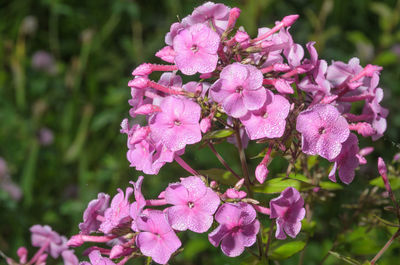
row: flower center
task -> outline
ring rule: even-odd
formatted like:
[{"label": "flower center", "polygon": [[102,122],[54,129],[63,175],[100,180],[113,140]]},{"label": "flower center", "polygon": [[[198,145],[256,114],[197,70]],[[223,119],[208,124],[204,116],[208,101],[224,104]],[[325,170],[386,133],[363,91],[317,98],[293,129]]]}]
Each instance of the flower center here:
[{"label": "flower center", "polygon": [[266,112],[265,111],[264,115],[261,116],[265,119],[268,117],[268,113]]},{"label": "flower center", "polygon": [[235,91],[237,93],[242,94],[243,90],[243,87],[242,86],[238,86]]},{"label": "flower center", "polygon": [[197,45],[195,44],[193,44],[191,48],[191,50],[194,52],[192,53],[196,53],[199,49]]},{"label": "flower center", "polygon": [[190,209],[194,207],[194,203],[189,201],[188,204],[188,205]]},{"label": "flower center", "polygon": [[176,126],[180,126],[181,125],[181,121],[177,120],[175,120],[174,123]]},{"label": "flower center", "polygon": [[321,134],[325,134],[326,130],[325,127],[320,127],[318,130],[318,132],[321,136]]},{"label": "flower center", "polygon": [[236,225],[238,226],[234,226],[231,230],[231,232],[235,233],[239,232],[241,228],[240,225]]}]

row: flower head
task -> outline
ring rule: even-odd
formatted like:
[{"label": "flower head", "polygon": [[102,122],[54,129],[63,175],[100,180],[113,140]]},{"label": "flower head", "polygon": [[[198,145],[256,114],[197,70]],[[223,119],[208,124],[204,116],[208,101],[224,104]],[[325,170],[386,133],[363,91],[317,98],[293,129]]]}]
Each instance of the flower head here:
[{"label": "flower head", "polygon": [[46,226],[36,225],[35,225],[30,228],[32,245],[36,247],[44,247],[46,252],[50,253],[53,258],[57,258],[60,255],[63,250],[67,249],[67,246],[65,245],[63,240],[61,236],[56,232],[52,230],[50,226],[44,225]]},{"label": "flower head", "polygon": [[201,108],[197,103],[185,98],[180,98],[173,96],[167,96],[161,103],[160,107],[162,111],[156,114],[151,118],[150,122],[151,136],[156,142],[160,143],[170,150],[173,151],[177,151],[183,149],[188,144],[193,144],[199,142],[201,139],[201,132],[199,122],[201,112]]},{"label": "flower head", "polygon": [[238,256],[243,252],[245,247],[251,247],[256,241],[256,236],[260,228],[260,224],[256,217],[256,212],[252,206],[244,202],[240,202],[236,204],[228,203],[223,204],[218,210],[215,216],[216,221],[220,224],[217,228],[208,235],[209,240],[216,248],[221,242],[221,248],[224,254],[230,257],[234,257]]},{"label": "flower head", "polygon": [[170,258],[173,253],[182,245],[179,239],[168,223],[165,215],[162,211],[156,210],[148,210],[145,214],[141,215],[137,220],[137,226],[140,231],[136,238],[136,244],[140,249],[141,252],[146,256],[150,256],[156,262],[162,264],[166,264]]},{"label": "flower head", "polygon": [[267,100],[262,108],[258,110],[249,113],[240,119],[244,125],[247,133],[252,141],[253,140],[263,138],[277,138],[282,136],[284,132],[286,124],[286,118],[289,113],[290,105],[289,101],[280,95],[275,95],[271,92],[267,90]]},{"label": "flower head", "polygon": [[291,187],[287,187],[280,195],[280,196],[270,201],[270,207],[271,211],[270,218],[277,218],[276,220],[277,228],[275,236],[279,239],[285,239],[286,237],[285,233],[294,239],[300,231],[301,227],[301,221],[305,215],[304,201],[297,190]]},{"label": "flower head", "polygon": [[199,177],[191,176],[192,177],[182,178],[180,183],[170,184],[165,193],[165,198],[167,203],[175,205],[166,209],[166,213],[169,221],[173,229],[183,231],[188,229],[194,232],[201,233],[205,232],[211,227],[213,220],[213,215],[219,206],[220,200],[217,194],[212,189],[207,187]]},{"label": "flower head", "polygon": [[100,193],[99,192],[97,199],[92,200],[88,205],[83,215],[83,222],[79,224],[79,228],[82,234],[89,234],[92,232],[96,232],[99,228],[101,223],[102,222],[97,219],[97,216],[102,216],[109,205],[110,196],[108,194]]},{"label": "flower head", "polygon": [[326,104],[318,104],[307,110],[300,113],[297,119],[296,129],[302,134],[302,149],[304,153],[311,155],[319,154],[321,156],[329,160],[332,160],[338,156],[342,148],[342,143],[346,141],[350,133],[348,124],[346,120],[334,106]]},{"label": "flower head", "polygon": [[267,98],[266,91],[262,86],[263,78],[262,72],[252,65],[246,65],[239,63],[234,63],[225,67],[221,72],[220,77],[210,88],[211,98],[216,102],[221,103],[226,113],[231,116],[237,118],[243,117],[248,111],[257,110],[263,106]]},{"label": "flower head", "polygon": [[336,172],[337,167],[340,180],[347,185],[353,181],[355,174],[355,169],[358,167],[359,163],[358,155],[359,149],[357,136],[355,134],[351,133],[348,138],[343,144],[340,154],[335,158],[335,162],[333,167],[329,175],[329,179],[336,182],[336,177],[335,179]]},{"label": "flower head", "polygon": [[127,222],[130,218],[129,215],[129,211],[130,205],[128,200],[133,191],[132,187],[128,187],[125,194],[121,189],[118,189],[118,194],[114,196],[111,202],[111,206],[105,210],[104,215],[104,220],[101,224],[99,230],[106,234],[111,232],[115,228],[122,224]]},{"label": "flower head", "polygon": [[220,38],[217,33],[210,29],[207,25],[199,23],[191,26],[180,31],[173,40],[173,48],[176,53],[176,55],[174,59],[177,66],[182,73],[186,75],[192,75],[198,72],[201,73],[208,73],[214,71],[216,67],[218,59],[217,51],[219,46]]}]

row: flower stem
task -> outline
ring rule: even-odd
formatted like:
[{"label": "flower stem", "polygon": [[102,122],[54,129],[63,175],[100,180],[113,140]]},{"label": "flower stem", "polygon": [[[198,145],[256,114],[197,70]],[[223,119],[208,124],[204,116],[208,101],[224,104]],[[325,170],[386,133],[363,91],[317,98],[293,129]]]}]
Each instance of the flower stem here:
[{"label": "flower stem", "polygon": [[371,265],[374,265],[379,258],[380,258],[393,242],[399,235],[400,237],[400,227],[396,232],[386,243],[382,248],[371,261]]},{"label": "flower stem", "polygon": [[208,142],[208,145],[212,151],[221,163],[222,164],[224,165],[226,169],[232,173],[236,178],[240,180],[241,178],[227,163],[217,151],[212,143],[213,142]]},{"label": "flower stem", "polygon": [[191,174],[193,174],[195,176],[199,176],[200,174],[184,161],[180,156],[176,155],[175,156],[175,160],[180,166]]},{"label": "flower stem", "polygon": [[[245,185],[248,187],[249,191],[249,193],[251,193],[251,189],[250,189],[249,185],[251,185],[251,181],[249,176],[247,164],[246,157],[242,144],[240,134],[240,130],[237,122],[234,127],[236,132],[235,131],[235,135],[237,143],[238,150],[242,168],[242,172],[247,184]],[[249,194],[250,196],[252,195],[250,194]]]}]

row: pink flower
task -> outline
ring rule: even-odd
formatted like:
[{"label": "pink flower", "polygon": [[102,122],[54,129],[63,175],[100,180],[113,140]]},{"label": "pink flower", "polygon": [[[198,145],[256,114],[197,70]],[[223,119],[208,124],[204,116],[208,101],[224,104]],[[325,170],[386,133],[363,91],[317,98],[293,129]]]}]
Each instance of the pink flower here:
[{"label": "pink flower", "polygon": [[219,46],[220,38],[217,33],[204,24],[196,24],[180,31],[177,36],[173,40],[173,48],[176,53],[175,59],[175,63],[181,72],[186,75],[192,75],[198,72],[201,73],[207,73],[212,72],[215,70],[218,60],[217,50]]},{"label": "pink flower", "polygon": [[245,127],[246,131],[250,138],[252,140],[264,138],[278,138],[282,136],[285,130],[286,122],[286,117],[289,115],[290,105],[289,101],[280,95],[275,95],[271,92],[267,90],[267,99],[263,107],[258,110],[249,113],[240,119]]},{"label": "pink flower", "polygon": [[106,209],[108,208],[109,204],[110,197],[108,194],[100,193],[99,192],[97,199],[92,200],[88,205],[83,215],[83,222],[79,224],[79,228],[82,234],[89,234],[92,232],[96,232],[99,228],[101,223],[97,218],[97,216],[103,216]]},{"label": "pink flower", "polygon": [[146,205],[146,202],[144,197],[141,191],[141,188],[143,180],[143,176],[139,176],[137,182],[131,182],[131,183],[134,187],[134,192],[135,202],[133,202],[130,206],[130,217],[133,219],[131,227],[133,231],[138,231],[136,223],[136,220],[141,213],[143,209]]},{"label": "pink flower", "polygon": [[302,134],[302,149],[304,153],[311,155],[319,154],[321,156],[329,160],[335,159],[339,154],[342,148],[342,143],[346,141],[350,133],[348,124],[346,120],[334,106],[326,104],[318,104],[307,110],[300,113],[297,119],[296,129]]},{"label": "pink flower", "polygon": [[129,213],[130,204],[128,200],[133,191],[132,187],[128,187],[125,194],[121,189],[118,189],[118,194],[114,196],[111,202],[111,206],[104,212],[104,220],[101,224],[99,230],[106,234],[111,232],[115,228],[122,224],[126,223],[130,220]]},{"label": "pink flower", "polygon": [[36,247],[44,247],[46,252],[50,253],[53,258],[57,258],[63,250],[67,249],[67,246],[62,243],[64,243],[62,237],[56,232],[52,230],[50,226],[44,225],[46,226],[35,225],[30,228],[32,245]]},{"label": "pink flower", "polygon": [[234,63],[227,66],[221,71],[220,78],[210,87],[211,98],[216,102],[221,103],[226,113],[236,118],[240,118],[247,114],[248,111],[257,110],[262,107],[265,102],[267,97],[265,89],[262,87],[263,77],[262,72],[252,65],[246,65],[238,63]]},{"label": "pink flower", "polygon": [[194,232],[201,233],[206,232],[211,227],[213,220],[213,215],[219,206],[220,200],[217,194],[211,189],[207,187],[199,177],[192,176],[185,178],[181,178],[181,182],[172,184],[169,185],[165,192],[165,198],[168,204],[173,204],[174,206],[167,208],[166,211],[167,216],[172,228],[176,230],[183,231],[188,229]]},{"label": "pink flower", "polygon": [[215,216],[216,221],[220,224],[217,228],[208,235],[209,240],[216,248],[221,242],[221,248],[224,254],[230,257],[234,257],[238,256],[243,252],[245,247],[251,247],[256,241],[256,236],[260,228],[260,224],[256,217],[256,212],[252,206],[244,202],[240,202],[236,204],[228,203],[223,204],[218,210]]},{"label": "pink flower", "polygon": [[156,210],[148,210],[146,214],[140,216],[137,220],[137,227],[141,232],[137,235],[136,240],[136,244],[140,249],[143,255],[152,257],[155,262],[162,264],[166,264],[170,258],[173,253],[182,245],[179,239],[168,223],[165,215],[162,211]]},{"label": "pink flower", "polygon": [[75,254],[73,250],[65,250],[61,253],[64,263],[64,265],[78,265],[79,263],[79,261]]},{"label": "pink flower", "polygon": [[98,250],[92,250],[89,255],[90,263],[88,262],[81,262],[80,265],[114,265],[116,264],[109,259],[105,257],[102,257],[100,251]]},{"label": "pink flower", "polygon": [[339,177],[344,184],[349,184],[353,181],[355,174],[355,169],[358,167],[359,163],[358,155],[359,149],[357,136],[355,134],[351,133],[348,138],[343,144],[340,154],[335,158],[335,162],[333,167],[329,175],[329,179],[334,182],[337,182],[335,177],[337,167],[339,170]]},{"label": "pink flower", "polygon": [[301,230],[301,221],[305,216],[304,201],[297,190],[291,187],[287,187],[280,195],[280,196],[270,201],[270,207],[271,211],[270,218],[277,218],[276,220],[277,228],[275,236],[279,239],[285,239],[286,237],[285,233],[294,239]]},{"label": "pink flower", "polygon": [[227,29],[228,24],[229,12],[230,8],[222,4],[216,4],[211,2],[207,2],[202,5],[194,9],[193,13],[189,16],[184,19],[184,22],[192,25],[198,23],[211,23],[216,30],[218,34],[222,34],[223,31]]},{"label": "pink flower", "polygon": [[160,107],[162,111],[154,115],[150,121],[151,137],[157,142],[162,144],[171,151],[177,151],[183,149],[188,144],[193,144],[199,142],[201,139],[201,133],[199,123],[201,112],[201,108],[197,103],[185,98],[180,98],[172,96],[167,96],[161,103]]}]

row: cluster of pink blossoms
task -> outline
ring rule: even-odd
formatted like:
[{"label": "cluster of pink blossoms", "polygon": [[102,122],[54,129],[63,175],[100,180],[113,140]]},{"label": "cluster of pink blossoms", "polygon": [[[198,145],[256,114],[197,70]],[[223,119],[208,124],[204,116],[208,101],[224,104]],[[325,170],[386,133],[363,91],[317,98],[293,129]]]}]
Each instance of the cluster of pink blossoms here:
[{"label": "cluster of pink blossoms", "polygon": [[[127,135],[127,158],[131,166],[146,174],[157,174],[165,164],[175,161],[191,174],[170,185],[155,199],[145,199],[141,190],[142,176],[124,191],[120,189],[111,200],[109,195],[102,193],[87,206],[79,232],[68,241],[68,246],[80,246],[85,242],[103,243],[107,246],[91,246],[84,252],[91,260],[80,264],[125,264],[128,260],[141,256],[151,257],[157,263],[166,264],[181,247],[180,232],[189,230],[195,233],[208,233],[209,242],[230,257],[235,257],[256,243],[260,227],[259,214],[267,215],[276,222],[275,238],[296,237],[301,229],[301,221],[305,216],[304,200],[295,188],[289,187],[269,202],[269,207],[260,205],[252,196],[253,178],[261,184],[267,179],[272,150],[286,154],[292,154],[294,161],[300,154],[317,155],[333,163],[331,172],[327,174],[330,180],[336,181],[336,170],[341,181],[347,184],[353,181],[355,168],[367,162],[364,156],[371,152],[372,148],[359,149],[357,135],[375,140],[381,137],[386,129],[387,109],[380,106],[384,91],[378,86],[381,67],[370,65],[362,67],[356,57],[346,63],[334,61],[330,64],[319,58],[313,42],[307,43],[308,59],[302,46],[294,42],[288,31],[299,15],[286,16],[271,28],[259,28],[257,37],[251,38],[242,27],[235,27],[241,9],[208,2],[194,9],[192,14],[173,24],[165,37],[166,46],[155,55],[169,64],[142,64],[133,71],[134,78],[128,84],[131,89],[130,115],[134,122],[123,119],[121,132]],[[182,159],[186,146],[201,142],[209,146],[220,161],[239,180],[235,186],[224,189],[222,185],[200,174]],[[237,145],[242,163],[243,177],[234,172],[212,145],[222,139]],[[248,175],[244,150],[251,141],[265,145],[265,155],[253,173]],[[40,245],[52,255],[59,255],[60,251],[49,236]],[[352,103],[364,103],[361,113],[352,113]],[[150,75],[156,71],[164,72],[158,82],[151,79]],[[181,75],[192,76],[192,81],[184,84]],[[213,137],[223,131],[216,141]],[[217,228],[209,231],[214,223]]]},{"label": "cluster of pink blossoms", "polygon": [[[154,200],[146,200],[141,191],[142,177],[123,193],[122,189],[109,203],[110,197],[102,193],[90,203],[84,215],[84,222],[80,224],[81,233],[69,239],[69,246],[79,246],[86,242],[107,243],[111,248],[91,247],[86,251],[92,264],[113,264],[117,258],[120,265],[132,258],[142,255],[151,257],[156,263],[165,264],[182,245],[177,233],[187,230],[197,233],[207,233],[215,221],[219,226],[208,234],[210,244],[220,248],[225,255],[235,257],[256,242],[260,227],[257,212],[276,220],[276,239],[295,238],[301,229],[301,221],[305,215],[304,200],[295,188],[289,187],[269,203],[269,208],[258,204],[251,196],[252,177],[243,171],[243,178],[235,173],[239,180],[235,187],[222,191],[219,184],[200,174],[182,159],[186,146],[201,142],[209,145],[222,163],[227,164],[213,147],[213,135],[217,130],[227,132],[222,138],[236,145],[242,154],[250,140],[266,146],[265,156],[254,172],[254,178],[261,184],[267,179],[272,150],[283,152],[298,150],[307,155],[317,155],[334,163],[328,178],[336,182],[336,170],[342,182],[348,184],[353,181],[355,168],[366,163],[364,156],[371,152],[371,148],[359,150],[357,135],[378,139],[386,129],[387,110],[379,105],[384,93],[378,86],[380,67],[372,65],[361,66],[355,57],[347,63],[333,61],[330,65],[324,60],[319,58],[313,42],[307,43],[308,59],[302,46],[294,42],[288,31],[299,15],[286,16],[271,28],[260,28],[257,37],[251,38],[242,27],[235,27],[241,9],[208,2],[194,9],[192,14],[173,24],[165,37],[166,46],[156,53],[157,57],[170,64],[142,64],[133,71],[134,78],[128,84],[131,89],[130,115],[134,122],[123,119],[121,132],[127,135],[127,157],[131,167],[150,175],[157,174],[165,164],[175,161],[192,175],[170,185]],[[364,102],[362,113],[351,113],[353,102]],[[159,81],[152,80],[150,76],[155,71],[164,71]],[[184,83],[181,75],[192,76],[194,81]],[[105,234],[93,236],[92,232]],[[133,192],[134,200],[130,200]]]},{"label": "cluster of pink blossoms", "polygon": [[79,261],[75,254],[74,255],[74,250],[69,249],[67,243],[67,239],[65,236],[61,236],[56,232],[52,230],[49,226],[34,225],[30,228],[31,236],[31,240],[32,246],[39,248],[35,254],[29,259],[28,256],[28,251],[26,247],[21,247],[17,250],[17,254],[19,258],[18,262],[10,258],[6,257],[5,258],[8,265],[21,265],[25,264],[34,265],[46,265],[49,255],[54,259],[62,259],[65,265],[78,265]]}]

